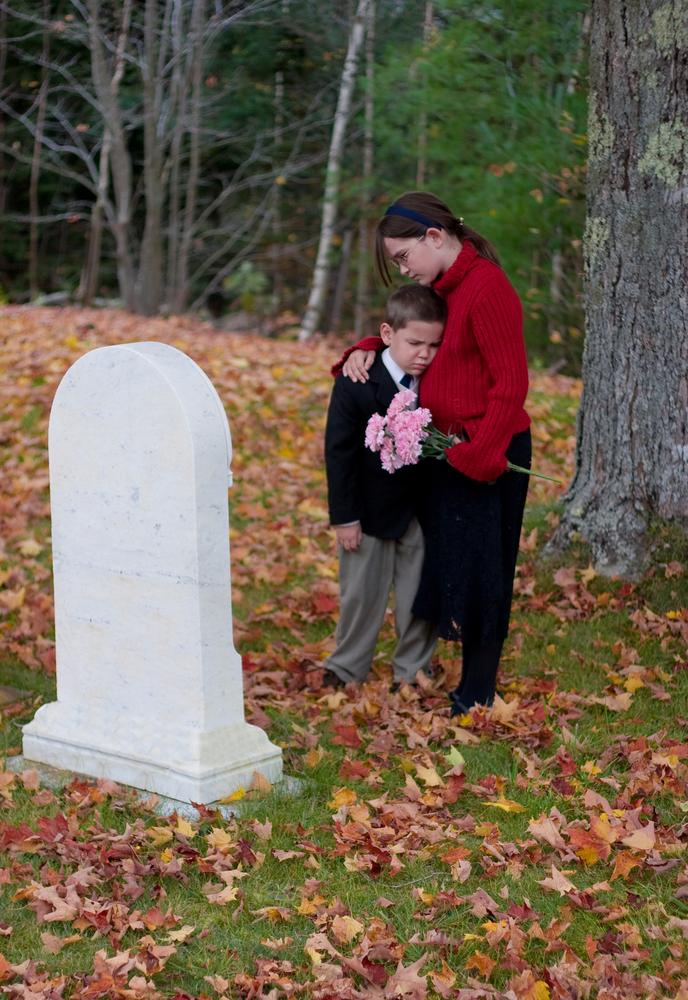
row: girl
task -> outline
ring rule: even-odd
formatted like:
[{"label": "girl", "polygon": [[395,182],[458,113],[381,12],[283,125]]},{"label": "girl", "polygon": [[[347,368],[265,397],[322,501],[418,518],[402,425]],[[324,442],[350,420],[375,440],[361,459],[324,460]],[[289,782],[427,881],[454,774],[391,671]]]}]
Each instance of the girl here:
[{"label": "girl", "polygon": [[[463,714],[476,704],[492,704],[503,642],[507,635],[517,554],[528,480],[525,474],[506,471],[507,460],[529,468],[531,455],[530,420],[524,408],[528,382],[520,300],[501,268],[493,247],[434,195],[426,192],[409,192],[394,201],[376,227],[376,267],[384,283],[391,284],[389,264],[419,284],[432,286],[446,301],[448,313],[443,342],[420,383],[420,404],[430,409],[436,427],[455,436],[457,443],[446,451],[447,461],[425,460],[424,496],[418,516],[425,534],[426,556],[413,614],[437,623],[441,637],[462,642],[462,681],[451,694],[452,715]],[[381,344],[378,338],[367,338],[345,353],[343,372],[356,381],[367,379],[367,370]]]}]

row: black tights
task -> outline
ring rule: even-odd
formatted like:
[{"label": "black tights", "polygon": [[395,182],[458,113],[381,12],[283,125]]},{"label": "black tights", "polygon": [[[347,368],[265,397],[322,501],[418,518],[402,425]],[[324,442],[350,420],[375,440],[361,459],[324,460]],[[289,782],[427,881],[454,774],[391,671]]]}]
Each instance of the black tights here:
[{"label": "black tights", "polygon": [[460,683],[450,696],[453,701],[460,701],[463,707],[469,708],[476,704],[492,704],[495,693],[497,672],[503,644],[503,640],[488,642],[469,641],[465,639],[462,644],[462,673]]}]

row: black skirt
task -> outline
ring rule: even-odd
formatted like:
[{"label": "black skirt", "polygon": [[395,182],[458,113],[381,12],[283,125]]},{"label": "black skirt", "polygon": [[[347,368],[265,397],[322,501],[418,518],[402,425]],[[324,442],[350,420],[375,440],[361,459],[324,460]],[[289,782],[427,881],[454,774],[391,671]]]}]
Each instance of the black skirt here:
[{"label": "black skirt", "polygon": [[[529,476],[508,470],[492,484],[477,482],[456,471],[446,460],[426,459],[423,463],[422,491],[419,518],[424,533],[426,550],[421,579],[413,610],[417,617],[437,623],[441,638],[484,643],[503,640],[508,632],[514,577]],[[514,436],[507,452],[508,459],[515,464],[530,468],[531,454],[531,436],[528,430]]]}]

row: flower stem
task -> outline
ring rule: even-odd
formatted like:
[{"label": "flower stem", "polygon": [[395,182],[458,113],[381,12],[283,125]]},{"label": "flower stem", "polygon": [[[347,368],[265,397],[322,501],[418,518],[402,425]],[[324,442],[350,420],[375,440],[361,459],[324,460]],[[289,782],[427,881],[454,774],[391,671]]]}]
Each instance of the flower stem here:
[{"label": "flower stem", "polygon": [[562,481],[553,477],[545,475],[507,461],[507,467],[509,470],[518,472],[529,475],[555,483],[562,486]]}]

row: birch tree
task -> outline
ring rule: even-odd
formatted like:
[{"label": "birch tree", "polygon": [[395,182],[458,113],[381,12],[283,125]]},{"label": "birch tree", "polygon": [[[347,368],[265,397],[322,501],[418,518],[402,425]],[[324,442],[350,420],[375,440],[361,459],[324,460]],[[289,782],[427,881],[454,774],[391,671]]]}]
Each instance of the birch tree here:
[{"label": "birch tree", "polygon": [[38,247],[39,183],[43,134],[48,96],[49,79],[48,60],[49,55],[50,35],[48,28],[48,20],[50,9],[49,0],[43,0],[43,20],[44,18],[41,58],[41,79],[37,101],[36,128],[34,138],[30,176],[29,193],[30,226],[29,233],[29,287],[31,300],[37,297],[39,291],[38,272]]},{"label": "birch tree", "polygon": [[342,73],[328,156],[323,201],[320,236],[310,292],[299,336],[300,341],[309,339],[315,333],[321,313],[326,292],[329,269],[329,255],[336,221],[339,198],[341,161],[345,134],[350,114],[359,54],[364,37],[367,12],[370,0],[359,0],[350,31],[347,51]]},{"label": "birch tree", "polygon": [[577,468],[554,545],[563,545],[574,535],[589,543],[596,568],[608,574],[636,576],[649,556],[649,528],[654,520],[671,521],[688,530],[688,237],[688,41],[683,0],[650,0],[642,5],[615,0],[594,0],[592,7],[589,113],[588,214],[585,236],[585,284],[587,336],[583,362],[583,392],[577,432]]},{"label": "birch tree", "polygon": [[114,59],[109,58],[107,40],[102,33],[100,22],[101,7],[100,0],[88,0],[88,29],[91,53],[91,68],[96,99],[101,114],[108,149],[104,165],[106,179],[109,166],[112,173],[114,205],[106,195],[103,203],[115,241],[116,247],[118,282],[124,303],[130,309],[136,309],[135,290],[135,266],[131,242],[133,179],[132,166],[122,109],[118,97],[118,86],[123,67],[124,49],[128,42],[132,0],[123,0],[120,13],[119,38]]},{"label": "birch tree", "polygon": [[357,276],[354,327],[357,340],[362,336],[370,305],[369,282],[370,269],[369,252],[370,225],[368,213],[374,163],[374,94],[375,76],[374,72],[375,44],[375,25],[376,7],[375,0],[370,0],[367,17],[366,32],[366,59],[365,82],[363,148],[361,197],[358,232]]},{"label": "birch tree", "polygon": [[[85,304],[90,304],[96,293],[100,270],[104,215],[107,208],[112,223],[113,212],[108,200],[108,195],[110,172],[110,161],[113,137],[110,124],[104,121],[102,142],[98,159],[98,166],[95,181],[95,200],[92,207],[85,263],[78,292],[78,298]],[[118,32],[114,50],[112,74],[109,81],[109,89],[114,101],[118,101],[120,86],[124,70],[124,58],[128,40],[131,14],[131,0],[125,0],[122,6]],[[132,306],[131,298],[133,291],[131,284],[132,267],[128,259],[127,242],[120,239],[117,249],[120,253],[124,252],[127,259],[121,272],[121,277],[126,283],[122,289],[125,300],[129,298]]]}]

